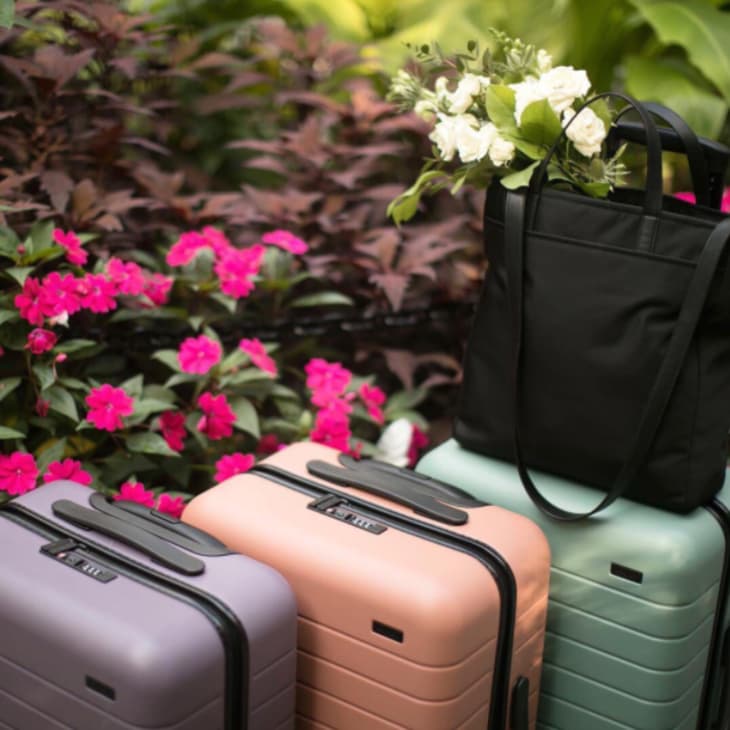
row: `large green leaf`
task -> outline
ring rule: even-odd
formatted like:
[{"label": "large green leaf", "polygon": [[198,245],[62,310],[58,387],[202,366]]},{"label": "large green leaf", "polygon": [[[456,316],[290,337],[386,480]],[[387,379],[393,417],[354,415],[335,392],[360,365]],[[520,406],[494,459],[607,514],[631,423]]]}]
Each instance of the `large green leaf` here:
[{"label": "large green leaf", "polygon": [[46,396],[50,404],[50,409],[67,417],[76,423],[79,421],[79,417],[75,400],[68,391],[63,388],[56,385],[48,390]]},{"label": "large green leaf", "polygon": [[502,134],[516,132],[516,124],[514,116],[515,104],[515,91],[507,86],[494,84],[489,86],[486,93],[486,104],[488,116],[497,127]]},{"label": "large green leaf", "polygon": [[7,397],[10,394],[20,385],[22,379],[19,377],[11,377],[0,380],[0,401]]},{"label": "large green leaf", "polygon": [[18,438],[24,438],[25,434],[17,430],[11,428],[0,426],[0,440],[6,440]]},{"label": "large green leaf", "polygon": [[528,104],[522,113],[520,125],[520,131],[523,137],[529,142],[539,145],[551,146],[563,130],[559,119],[546,98]]},{"label": "large green leaf", "polygon": [[539,162],[537,161],[522,170],[513,173],[502,178],[501,181],[502,186],[508,189],[512,190],[528,186],[533,173]]},{"label": "large green leaf", "polygon": [[315,307],[331,305],[341,305],[353,306],[353,300],[349,297],[337,291],[325,291],[302,296],[290,302],[290,307]]},{"label": "large green leaf", "polygon": [[681,65],[673,61],[632,56],[626,60],[626,89],[628,93],[642,100],[659,102],[677,111],[699,135],[716,138],[722,129],[727,112],[727,103],[721,98],[699,85],[686,73],[682,70]]},{"label": "large green leaf", "polygon": [[677,44],[685,50],[690,60],[719,90],[730,104],[730,13],[717,9],[705,0],[630,0],[652,27],[663,44],[668,45]]},{"label": "large green leaf", "polygon": [[15,5],[14,0],[0,0],[0,27],[8,28],[12,27],[14,18],[14,9]]},{"label": "large green leaf", "polygon": [[246,398],[240,397],[231,401],[230,405],[236,416],[236,421],[234,425],[236,428],[250,434],[256,438],[260,438],[260,431],[258,415],[252,403]]}]

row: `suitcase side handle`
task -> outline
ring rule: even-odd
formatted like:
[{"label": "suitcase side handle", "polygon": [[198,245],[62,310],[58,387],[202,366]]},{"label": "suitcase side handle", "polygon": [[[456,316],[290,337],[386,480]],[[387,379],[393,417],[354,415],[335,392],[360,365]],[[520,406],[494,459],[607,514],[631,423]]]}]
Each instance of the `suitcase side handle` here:
[{"label": "suitcase side handle", "polygon": [[89,502],[94,509],[134,525],[188,551],[207,557],[215,557],[232,553],[223,543],[204,531],[182,522],[174,517],[137,503],[126,501],[110,502],[108,498],[98,492],[94,492],[89,498]]},{"label": "suitcase side handle", "polygon": [[204,562],[167,543],[162,539],[118,518],[83,507],[69,500],[56,500],[52,505],[53,514],[85,529],[89,529],[117,540],[143,553],[159,564],[183,574],[192,576],[202,574],[205,569]]},{"label": "suitcase side handle", "polygon": [[414,512],[449,525],[462,525],[468,523],[468,513],[438,501],[430,494],[418,491],[415,486],[395,477],[387,478],[380,474],[364,470],[359,473],[354,470],[343,468],[321,460],[307,461],[307,469],[310,474],[338,485],[352,487],[412,508]]}]

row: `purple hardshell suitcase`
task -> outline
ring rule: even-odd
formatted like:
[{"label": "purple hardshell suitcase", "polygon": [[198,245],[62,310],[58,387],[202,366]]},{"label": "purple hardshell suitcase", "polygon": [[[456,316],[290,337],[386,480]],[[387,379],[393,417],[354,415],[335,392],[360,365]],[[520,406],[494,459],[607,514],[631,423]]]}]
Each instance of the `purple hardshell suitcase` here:
[{"label": "purple hardshell suitcase", "polygon": [[68,481],[58,481],[19,497],[0,509],[0,708],[0,730],[126,730],[145,728],[164,730],[294,730],[296,656],[296,604],[290,587],[278,573],[261,563],[230,552],[214,538],[167,515],[131,502],[112,502],[96,491]]}]

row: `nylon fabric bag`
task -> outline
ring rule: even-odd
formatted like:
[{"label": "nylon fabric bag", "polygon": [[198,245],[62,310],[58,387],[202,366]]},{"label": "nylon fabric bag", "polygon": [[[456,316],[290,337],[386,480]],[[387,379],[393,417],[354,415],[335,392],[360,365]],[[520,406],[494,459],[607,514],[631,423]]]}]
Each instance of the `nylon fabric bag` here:
[{"label": "nylon fabric bag", "polygon": [[[593,98],[618,97],[640,114],[647,141],[647,181],[645,190],[618,190],[606,200],[544,186],[548,164],[562,135],[536,170],[526,191],[508,191],[497,181],[488,189],[484,220],[484,238],[489,265],[467,345],[462,391],[453,433],[463,447],[516,463],[524,486],[539,507],[557,519],[571,520],[593,514],[622,496],[676,512],[687,512],[710,499],[723,486],[730,421],[730,291],[727,270],[728,217],[718,211],[663,195],[660,138],[650,114],[639,102],[621,94],[608,93]],[[605,490],[608,494],[596,508],[583,514],[569,512],[543,498],[528,474],[528,467],[550,472]],[[684,141],[698,195],[705,194],[707,184],[691,130],[675,114],[666,115]]]}]

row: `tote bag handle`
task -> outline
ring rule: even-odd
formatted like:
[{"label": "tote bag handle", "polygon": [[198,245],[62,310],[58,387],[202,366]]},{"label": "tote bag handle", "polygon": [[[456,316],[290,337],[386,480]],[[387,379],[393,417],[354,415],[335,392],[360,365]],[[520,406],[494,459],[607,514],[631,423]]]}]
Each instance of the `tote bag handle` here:
[{"label": "tote bag handle", "polygon": [[[626,492],[635,479],[646,460],[684,363],[721,257],[730,237],[730,217],[717,225],[708,238],[691,279],[667,350],[641,417],[636,439],[617,477],[601,502],[590,511],[579,513],[568,511],[554,504],[540,493],[530,476],[523,457],[520,434],[522,399],[521,379],[524,330],[524,265],[526,238],[527,198],[539,195],[549,161],[565,133],[567,126],[533,175],[527,194],[510,192],[506,198],[505,223],[506,265],[511,308],[513,339],[513,388],[515,461],[525,490],[537,507],[547,515],[562,521],[574,521],[591,516],[605,509]],[[578,112],[597,99],[608,96],[615,96],[623,99],[638,111],[647,129],[648,162],[646,211],[653,215],[657,189],[661,206],[661,173],[656,180],[656,160],[662,158],[656,128],[643,107],[628,96],[609,92],[590,99]]]}]

